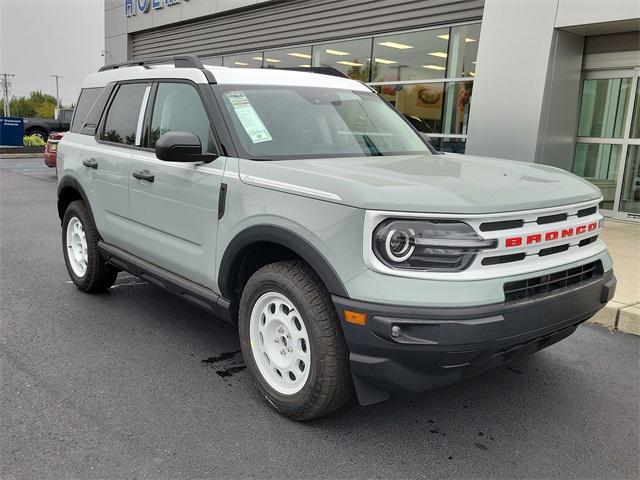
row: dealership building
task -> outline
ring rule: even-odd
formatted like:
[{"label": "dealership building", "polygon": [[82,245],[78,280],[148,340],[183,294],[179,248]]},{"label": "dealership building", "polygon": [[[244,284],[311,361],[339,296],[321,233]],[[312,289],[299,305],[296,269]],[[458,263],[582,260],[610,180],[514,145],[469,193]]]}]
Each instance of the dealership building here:
[{"label": "dealership building", "polygon": [[573,172],[596,184],[603,192],[602,210],[611,217],[640,221],[640,2],[636,0],[198,0],[105,0],[105,64],[188,53],[202,57],[209,64],[237,68],[273,68],[329,66],[373,86],[441,150],[513,159],[556,166]]}]

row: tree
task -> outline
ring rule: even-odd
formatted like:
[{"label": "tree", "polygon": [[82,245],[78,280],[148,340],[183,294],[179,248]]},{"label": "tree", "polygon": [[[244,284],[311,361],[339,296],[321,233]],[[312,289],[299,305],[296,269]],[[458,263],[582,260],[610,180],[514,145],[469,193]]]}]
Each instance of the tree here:
[{"label": "tree", "polygon": [[[51,95],[46,94],[40,91],[32,91],[29,96],[13,97],[10,101],[11,116],[30,117],[53,118],[56,105],[56,99]],[[3,111],[4,105],[2,100],[0,100],[0,111]]]}]

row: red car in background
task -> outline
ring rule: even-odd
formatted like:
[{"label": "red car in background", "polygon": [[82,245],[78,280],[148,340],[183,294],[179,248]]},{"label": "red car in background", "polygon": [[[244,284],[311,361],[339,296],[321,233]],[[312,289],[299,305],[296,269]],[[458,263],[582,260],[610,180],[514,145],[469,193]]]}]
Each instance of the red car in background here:
[{"label": "red car in background", "polygon": [[59,142],[62,138],[65,132],[54,132],[49,135],[46,145],[45,150],[44,161],[45,165],[52,168],[56,168],[57,152],[57,147]]}]

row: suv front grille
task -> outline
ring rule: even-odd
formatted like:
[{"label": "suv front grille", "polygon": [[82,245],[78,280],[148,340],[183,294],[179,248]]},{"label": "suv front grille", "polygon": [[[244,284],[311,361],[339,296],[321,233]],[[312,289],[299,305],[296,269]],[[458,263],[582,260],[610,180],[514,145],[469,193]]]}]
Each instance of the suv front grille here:
[{"label": "suv front grille", "polygon": [[510,301],[519,300],[547,293],[581,283],[602,275],[603,271],[601,260],[577,267],[554,273],[518,281],[509,282],[505,283],[504,288],[505,300]]}]

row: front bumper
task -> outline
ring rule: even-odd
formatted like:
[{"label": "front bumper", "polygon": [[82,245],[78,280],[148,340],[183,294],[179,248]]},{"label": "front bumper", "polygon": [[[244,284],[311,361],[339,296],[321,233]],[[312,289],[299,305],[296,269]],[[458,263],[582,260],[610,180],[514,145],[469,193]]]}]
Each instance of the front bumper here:
[{"label": "front bumper", "polygon": [[[609,270],[601,275],[579,284],[521,300],[475,307],[453,308],[430,308],[395,306],[361,302],[334,296],[333,300],[339,315],[350,353],[351,370],[359,401],[364,405],[385,400],[392,393],[416,393],[449,384],[494,368],[519,357],[533,353],[567,337],[582,323],[599,311],[614,295],[616,283],[613,271]],[[344,309],[366,313],[367,325],[355,325],[344,320]]]}]

